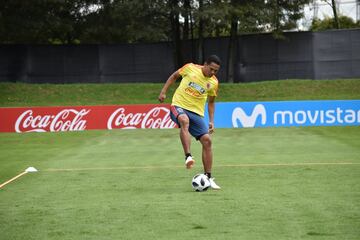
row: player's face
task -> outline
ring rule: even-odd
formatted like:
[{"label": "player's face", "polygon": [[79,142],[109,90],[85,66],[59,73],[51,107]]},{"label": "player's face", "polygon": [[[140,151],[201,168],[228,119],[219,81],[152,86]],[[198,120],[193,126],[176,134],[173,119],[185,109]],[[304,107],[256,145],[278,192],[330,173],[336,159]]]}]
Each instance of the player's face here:
[{"label": "player's face", "polygon": [[203,68],[203,72],[206,77],[213,77],[211,76],[216,75],[220,68],[220,65],[217,64],[213,62],[212,62],[209,64],[205,63]]}]

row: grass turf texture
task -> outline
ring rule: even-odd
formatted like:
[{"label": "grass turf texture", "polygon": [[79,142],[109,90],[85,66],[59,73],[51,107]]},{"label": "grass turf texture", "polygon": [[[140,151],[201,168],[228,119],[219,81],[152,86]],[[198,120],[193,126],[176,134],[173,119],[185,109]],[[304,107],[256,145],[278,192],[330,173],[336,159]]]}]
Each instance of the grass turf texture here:
[{"label": "grass turf texture", "polygon": [[[0,107],[44,106],[64,106],[87,105],[135,104],[158,103],[157,98],[161,89],[164,84],[35,84],[13,83],[0,83]],[[260,82],[243,84],[231,84],[221,83],[219,90],[219,94],[217,101],[224,102],[235,101],[260,101],[293,100],[316,100],[339,99],[360,99],[360,79],[347,79],[345,80],[287,80]],[[174,85],[168,92],[166,102],[170,103],[172,94],[175,89]]]},{"label": "grass turf texture", "polygon": [[214,173],[218,183],[223,188],[220,192],[211,190],[201,193],[192,192],[191,177],[202,170],[199,142],[193,142],[193,152],[197,160],[195,169],[185,170],[177,129],[165,130],[127,130],[16,134],[12,133],[0,134],[0,184],[31,166],[39,169],[39,173],[29,173],[0,189],[0,225],[1,239],[239,239],[277,239],[360,239],[360,127],[318,127],[311,128],[217,129],[213,139],[214,153]]},{"label": "grass turf texture", "polygon": [[[360,131],[358,127],[328,127],[321,128],[235,129],[217,129],[214,139],[214,153],[215,157],[214,174],[223,190],[194,193],[190,186],[191,177],[202,170],[198,143],[193,142],[193,152],[197,160],[195,169],[188,171],[184,170],[182,153],[177,130],[96,131],[53,133],[0,134],[0,184],[20,173],[30,166],[35,166],[41,172],[28,174],[0,189],[0,239],[218,239],[358,239],[360,234]],[[162,84],[73,84],[69,85],[0,83],[0,106],[5,107],[155,103]],[[328,99],[360,99],[360,83],[359,79],[349,80],[299,80],[277,81],[243,84],[221,84],[218,101],[258,101]],[[167,95],[172,95],[174,86]]]}]

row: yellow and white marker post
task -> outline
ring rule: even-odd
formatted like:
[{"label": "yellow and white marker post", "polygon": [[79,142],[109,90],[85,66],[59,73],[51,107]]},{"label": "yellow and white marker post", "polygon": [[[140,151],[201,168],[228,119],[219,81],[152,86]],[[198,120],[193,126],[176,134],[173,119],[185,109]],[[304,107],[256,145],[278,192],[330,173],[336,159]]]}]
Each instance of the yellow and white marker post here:
[{"label": "yellow and white marker post", "polygon": [[0,189],[6,185],[19,178],[24,175],[28,173],[32,173],[37,172],[39,171],[35,168],[33,167],[28,167],[25,171],[12,178],[5,182],[0,185]]}]

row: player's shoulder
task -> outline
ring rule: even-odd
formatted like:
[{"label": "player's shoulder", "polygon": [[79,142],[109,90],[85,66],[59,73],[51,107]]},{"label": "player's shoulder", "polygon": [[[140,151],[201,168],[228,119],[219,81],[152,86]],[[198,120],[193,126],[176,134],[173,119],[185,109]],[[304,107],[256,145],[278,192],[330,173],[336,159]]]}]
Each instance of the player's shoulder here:
[{"label": "player's shoulder", "polygon": [[187,63],[181,68],[201,68],[201,65],[200,65],[193,63],[189,62],[191,63]]},{"label": "player's shoulder", "polygon": [[194,70],[201,67],[201,65],[199,65],[192,63],[186,63],[186,64],[182,66],[179,70],[179,73],[182,74],[191,72],[196,71]]},{"label": "player's shoulder", "polygon": [[192,63],[187,63],[183,65],[179,70],[179,72],[182,72],[186,69],[190,67],[191,67]]},{"label": "player's shoulder", "polygon": [[199,68],[199,69],[203,67],[203,65],[197,64],[192,63],[192,67]]},{"label": "player's shoulder", "polygon": [[213,82],[217,85],[219,84],[219,80],[218,79],[214,74],[211,78]]}]

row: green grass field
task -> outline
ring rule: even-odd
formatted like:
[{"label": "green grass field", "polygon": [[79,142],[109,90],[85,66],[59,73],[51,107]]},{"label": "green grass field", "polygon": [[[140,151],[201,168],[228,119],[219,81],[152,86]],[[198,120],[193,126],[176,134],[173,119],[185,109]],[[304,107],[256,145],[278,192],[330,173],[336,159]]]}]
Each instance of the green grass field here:
[{"label": "green grass field", "polygon": [[36,167],[40,172],[27,174],[0,189],[0,219],[1,239],[277,239],[360,239],[360,127],[320,127],[318,128],[218,129],[214,136],[214,174],[223,189],[219,191],[210,190],[202,193],[192,192],[191,177],[202,170],[200,160],[199,143],[193,142],[194,154],[198,160],[195,169],[185,170],[177,130],[122,130],[51,133],[1,134],[0,143],[0,182],[7,180],[31,166]]},{"label": "green grass field", "polygon": [[[201,239],[286,240],[300,239],[329,240],[360,240],[360,127],[347,127],[258,128],[254,129],[217,129],[213,137],[214,159],[213,173],[222,190],[197,193],[191,189],[191,177],[202,171],[200,143],[192,141],[192,151],[197,161],[194,169],[186,170],[183,164],[183,155],[177,129],[165,130],[126,130],[42,133],[0,133],[0,184],[23,172],[29,166],[36,167],[40,172],[27,174],[0,189],[0,240],[110,239]],[[122,85],[118,84],[83,84],[65,85],[0,83],[0,107],[30,106],[130,104],[135,103],[155,103],[161,84]],[[279,81],[245,84],[223,84],[218,101],[252,101],[328,99],[360,99],[360,80],[346,80],[313,81],[305,80]]]},{"label": "green grass field", "polygon": [[[158,103],[157,98],[161,89],[164,84],[151,84],[147,83],[139,84],[36,84],[14,83],[0,83],[0,107],[42,106],[85,105],[137,104],[152,103]],[[249,83],[245,84],[230,84],[224,83],[220,84],[217,101],[224,102],[251,101],[272,101],[295,100],[320,100],[343,99],[360,99],[360,79],[348,79],[344,80],[285,80]],[[175,87],[169,89],[167,101],[165,102],[170,103]]]}]

